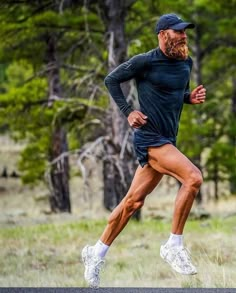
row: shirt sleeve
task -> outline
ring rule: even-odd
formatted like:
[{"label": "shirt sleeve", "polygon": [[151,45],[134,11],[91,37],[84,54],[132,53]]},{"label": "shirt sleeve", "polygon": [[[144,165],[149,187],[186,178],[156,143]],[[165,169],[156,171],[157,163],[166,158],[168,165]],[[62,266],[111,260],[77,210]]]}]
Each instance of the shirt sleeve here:
[{"label": "shirt sleeve", "polygon": [[[184,98],[184,103],[189,104],[191,104],[190,97],[190,92],[191,94],[190,89],[190,80],[189,80],[185,89]],[[192,69],[192,65],[193,63],[191,58],[189,58],[190,73]]]},{"label": "shirt sleeve", "polygon": [[107,88],[111,96],[112,97],[122,113],[123,113],[127,118],[132,111],[133,111],[132,106],[128,104],[124,95],[121,88],[120,84],[127,81],[139,76],[142,75],[146,67],[148,66],[147,55],[143,54],[140,54],[133,57],[129,60],[123,63],[107,75],[104,81]]},{"label": "shirt sleeve", "polygon": [[184,103],[189,104],[191,104],[190,98],[190,94],[189,81],[188,83],[185,90],[184,97]]}]

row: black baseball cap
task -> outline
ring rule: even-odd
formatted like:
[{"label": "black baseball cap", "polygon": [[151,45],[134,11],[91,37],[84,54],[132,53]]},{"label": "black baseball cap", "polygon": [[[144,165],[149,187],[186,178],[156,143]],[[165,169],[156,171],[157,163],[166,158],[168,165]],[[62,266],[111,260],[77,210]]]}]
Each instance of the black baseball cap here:
[{"label": "black baseball cap", "polygon": [[165,14],[160,17],[158,22],[157,23],[156,28],[156,32],[158,35],[160,31],[163,30],[171,29],[176,30],[182,30],[188,28],[194,28],[195,26],[193,23],[185,22],[178,16],[175,14],[173,13],[169,13],[171,14]]}]

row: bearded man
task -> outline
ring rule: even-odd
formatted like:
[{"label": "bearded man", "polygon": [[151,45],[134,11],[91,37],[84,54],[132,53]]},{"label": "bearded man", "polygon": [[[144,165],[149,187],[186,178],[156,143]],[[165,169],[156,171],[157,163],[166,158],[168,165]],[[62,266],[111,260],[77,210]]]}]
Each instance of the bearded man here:
[{"label": "bearded man", "polygon": [[[156,31],[160,47],[154,49],[147,53],[137,55],[120,65],[105,78],[105,83],[112,97],[122,112],[127,118],[129,124],[134,130],[134,146],[139,164],[129,190],[124,198],[111,214],[106,227],[100,238],[94,246],[85,246],[82,252],[82,257],[85,267],[85,279],[91,287],[99,287],[99,274],[107,252],[112,243],[125,226],[133,214],[143,206],[146,196],[151,193],[161,180],[164,175],[169,175],[177,179],[181,184],[175,201],[171,232],[168,240],[160,249],[160,256],[178,273],[191,275],[198,273],[191,261],[190,256],[183,243],[183,230],[194,200],[202,183],[202,175],[198,168],[184,155],[176,147],[176,141],[180,117],[184,103],[193,104],[202,104],[205,100],[206,90],[201,84],[190,92],[189,85],[192,60],[188,55],[186,29],[194,28],[194,24],[185,22],[175,14],[166,14],[161,16],[156,26]],[[121,89],[120,84],[134,78],[136,82],[140,109],[136,110],[129,105]]]}]

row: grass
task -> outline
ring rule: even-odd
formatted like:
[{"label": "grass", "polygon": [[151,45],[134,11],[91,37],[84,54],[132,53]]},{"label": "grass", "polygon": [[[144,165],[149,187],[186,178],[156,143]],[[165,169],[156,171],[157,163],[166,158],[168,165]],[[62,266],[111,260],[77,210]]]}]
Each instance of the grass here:
[{"label": "grass", "polygon": [[[108,214],[102,206],[102,196],[97,186],[98,193],[94,195],[94,201],[93,205],[83,199],[78,192],[78,178],[72,184],[72,200],[73,214],[52,215],[44,212],[49,210],[44,188],[32,189],[22,187],[19,181],[4,180],[0,179],[0,184],[7,189],[0,194],[0,287],[85,287],[86,285],[83,279],[83,266],[80,260],[80,253],[83,246],[89,243],[94,244],[99,237],[105,225]],[[172,271],[168,265],[163,262],[159,255],[160,245],[167,239],[170,229],[174,197],[155,193],[147,199],[142,214],[144,219],[139,223],[131,221],[113,244],[108,254],[105,268],[101,280],[101,286],[108,287],[164,287],[187,288],[236,288],[236,274],[235,270],[236,260],[234,244],[236,240],[235,232],[236,228],[235,205],[235,198],[223,199],[216,205],[208,201],[206,206],[213,217],[203,221],[188,221],[185,230],[185,242],[192,253],[193,262],[197,265],[199,273],[195,276],[182,276]],[[163,194],[166,192],[162,187]]]},{"label": "grass", "polygon": [[[182,276],[175,273],[161,259],[159,255],[160,244],[166,239],[170,226],[169,222],[161,220],[145,220],[140,223],[131,221],[120,236],[116,240],[110,249],[102,278],[101,286],[108,287],[178,287],[191,288],[196,287],[231,288],[236,287],[236,274],[235,270],[236,260],[234,244],[236,240],[235,232],[236,226],[236,217],[230,217],[226,219],[211,219],[203,222],[195,221],[189,221],[186,227],[185,235],[185,241],[192,252],[192,257],[198,268],[199,272],[197,276]],[[0,287],[82,287],[86,286],[83,279],[83,266],[80,260],[80,250],[86,244],[95,242],[101,233],[106,223],[105,220],[82,220],[75,222],[40,224],[29,226],[5,227],[0,230]]]},{"label": "grass", "polygon": [[[84,245],[95,243],[103,231],[109,213],[105,211],[102,202],[101,172],[95,168],[91,177],[92,185],[88,198],[83,191],[81,178],[76,177],[71,179],[71,197],[73,214],[63,214],[55,215],[49,214],[48,192],[43,185],[32,189],[21,185],[20,180],[0,178],[0,287],[85,287],[86,285],[83,279],[83,266],[80,260],[80,252]],[[139,223],[131,221],[115,241],[108,253],[105,267],[101,280],[101,287],[164,287],[187,288],[236,288],[236,257],[235,253],[236,233],[236,219],[235,215],[236,203],[235,197],[223,198],[217,203],[210,201],[205,196],[204,209],[211,214],[212,218],[202,221],[188,220],[185,230],[185,242],[192,253],[193,262],[197,265],[199,273],[195,276],[182,276],[172,271],[168,265],[163,262],[159,255],[160,245],[167,239],[170,229],[174,198],[178,188],[175,181],[171,182],[163,181],[158,189],[149,196],[142,211],[143,220]],[[16,168],[16,160],[18,156],[19,149],[12,146],[12,142],[6,138],[0,138],[0,160],[2,166],[7,165],[11,171]],[[207,186],[203,186],[207,195]],[[223,185],[222,190],[226,190]]]}]

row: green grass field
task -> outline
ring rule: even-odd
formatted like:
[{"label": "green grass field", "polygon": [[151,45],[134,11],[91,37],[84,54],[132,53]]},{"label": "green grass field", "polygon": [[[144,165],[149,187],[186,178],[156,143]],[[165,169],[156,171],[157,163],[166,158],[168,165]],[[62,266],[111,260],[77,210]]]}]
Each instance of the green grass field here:
[{"label": "green grass field", "polygon": [[[236,287],[236,274],[235,267],[236,263],[235,248],[236,238],[235,234],[236,226],[236,216],[223,219],[212,219],[205,221],[189,221],[186,227],[185,235],[185,241],[192,254],[193,261],[197,265],[199,273],[194,276],[182,276],[174,272],[162,260],[159,255],[160,244],[165,241],[169,230],[170,222],[161,220],[144,220],[139,223],[134,221],[130,222],[123,232],[116,240],[107,255],[107,261],[102,276],[101,286],[106,287],[197,287],[205,288],[210,287],[231,288]],[[93,244],[100,234],[105,224],[105,220],[82,220],[74,222],[41,224],[2,228],[0,232],[0,287],[86,287],[83,277],[83,266],[80,259],[81,248],[88,243]]]},{"label": "green grass field", "polygon": [[[81,178],[75,176],[71,181],[71,190],[72,214],[60,214],[54,215],[49,213],[48,192],[44,185],[35,188],[23,187],[19,179],[0,178],[0,287],[86,287],[83,277],[83,266],[80,259],[81,249],[87,244],[95,244],[102,232],[109,214],[102,206],[102,196],[101,172],[96,171],[91,178],[92,188],[88,193],[89,198],[84,191]],[[185,242],[192,254],[192,258],[198,269],[198,274],[194,276],[183,276],[176,273],[159,257],[159,247],[169,236],[174,199],[178,187],[175,182],[164,181],[148,198],[142,210],[142,221],[138,223],[132,220],[116,240],[108,252],[106,264],[101,277],[101,287],[161,287],[190,288],[194,287],[207,288],[231,288],[236,287],[236,256],[235,252],[236,234],[236,197],[221,197],[218,203],[206,196],[202,208],[211,214],[211,218],[199,221],[189,219],[185,231]],[[19,149],[12,147],[12,142],[5,138],[0,143],[0,161],[2,165],[7,165],[11,171],[16,165]],[[205,195],[209,194],[207,188],[203,186]],[[222,191],[226,190],[223,185]]]}]

